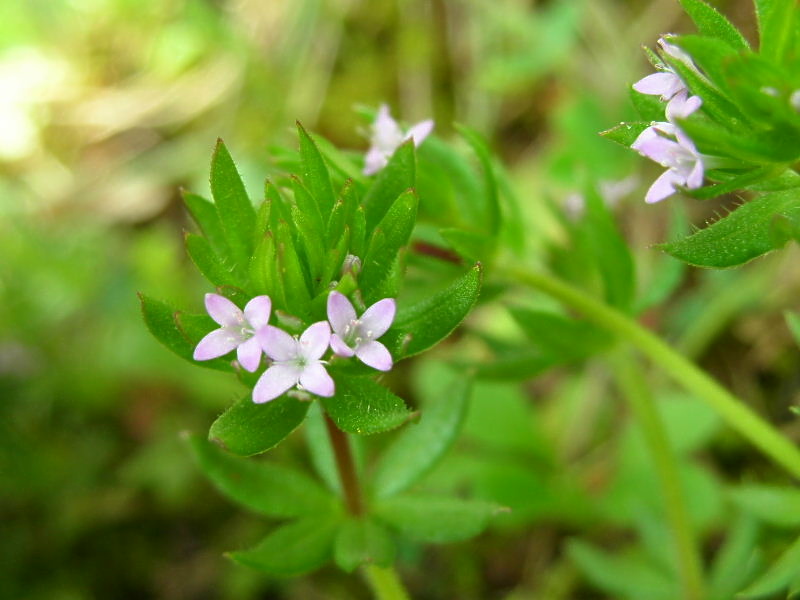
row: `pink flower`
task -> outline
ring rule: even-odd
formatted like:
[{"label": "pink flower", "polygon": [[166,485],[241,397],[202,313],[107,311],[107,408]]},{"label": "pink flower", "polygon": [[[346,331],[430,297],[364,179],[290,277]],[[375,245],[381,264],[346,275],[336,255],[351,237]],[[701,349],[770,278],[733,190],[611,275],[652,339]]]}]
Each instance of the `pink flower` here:
[{"label": "pink flower", "polygon": [[385,298],[371,305],[359,319],[352,305],[345,295],[334,291],[328,296],[327,313],[334,332],[329,342],[335,354],[346,357],[355,356],[364,363],[378,370],[387,371],[392,368],[393,360],[388,350],[382,343],[375,341],[387,331],[393,322],[396,311],[395,299]]},{"label": "pink flower", "polygon": [[222,356],[236,348],[238,361],[244,369],[253,372],[258,368],[261,356],[261,347],[256,338],[256,333],[267,325],[271,310],[271,299],[265,295],[255,297],[248,302],[243,311],[222,295],[208,293],[205,297],[205,304],[208,315],[222,327],[210,332],[199,342],[194,351],[193,358],[198,361],[204,361]]},{"label": "pink flower", "polygon": [[419,146],[432,130],[435,123],[431,120],[426,120],[416,124],[405,132],[401,130],[398,124],[390,115],[388,106],[384,103],[379,109],[375,120],[372,125],[371,146],[366,155],[363,173],[367,175],[372,175],[384,168],[395,151],[402,143],[409,139],[413,139],[415,146]]},{"label": "pink flower", "polygon": [[255,403],[265,403],[278,397],[295,386],[319,396],[328,397],[333,396],[335,389],[333,380],[327,372],[321,359],[328,347],[331,335],[329,325],[325,320],[311,325],[297,338],[273,326],[264,327],[258,331],[257,338],[264,351],[274,362],[260,377],[253,390],[252,398]]},{"label": "pink flower", "polygon": [[[677,192],[677,185],[692,189],[702,187],[704,175],[704,165],[702,157],[690,139],[677,127],[669,123],[657,123],[642,132],[630,147],[668,169],[654,181],[644,198],[647,203],[655,203]],[[675,136],[674,140],[665,136]]]},{"label": "pink flower", "polygon": [[[666,113],[667,120],[673,123],[675,119],[685,119],[702,105],[702,99],[698,96],[689,96],[689,90],[673,69],[665,66],[665,70],[647,76],[632,85],[633,89],[642,94],[660,96],[662,101],[667,102]],[[691,57],[678,47],[669,43],[662,37],[657,42],[665,54],[679,61],[696,70]]]}]

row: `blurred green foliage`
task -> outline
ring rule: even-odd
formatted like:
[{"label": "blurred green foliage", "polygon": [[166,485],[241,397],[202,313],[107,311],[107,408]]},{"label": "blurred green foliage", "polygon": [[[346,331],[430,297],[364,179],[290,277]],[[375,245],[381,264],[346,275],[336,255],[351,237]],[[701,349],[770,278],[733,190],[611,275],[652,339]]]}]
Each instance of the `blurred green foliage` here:
[{"label": "blurred green foliage", "polygon": [[[685,272],[649,245],[666,237],[674,206],[643,207],[640,198],[652,173],[636,175],[633,157],[594,133],[634,114],[625,89],[649,69],[637,47],[664,32],[689,30],[675,1],[406,0],[198,1],[188,0],[39,0],[0,3],[0,524],[0,596],[17,599],[165,598],[365,598],[367,588],[328,569],[299,581],[267,580],[222,558],[223,550],[251,546],[268,530],[256,516],[241,515],[200,476],[178,434],[183,430],[202,432],[241,392],[222,374],[185,365],[151,338],[141,323],[136,292],[143,290],[200,313],[204,287],[182,248],[182,230],[192,228],[178,200],[181,186],[205,193],[209,150],[219,136],[234,150],[251,194],[262,187],[258,177],[281,157],[271,146],[290,142],[295,118],[341,147],[363,150],[366,122],[355,108],[390,101],[407,122],[434,116],[439,136],[451,137],[454,121],[479,130],[509,166],[524,225],[519,242],[532,257],[547,249],[554,264],[582,272],[561,257],[576,250],[565,245],[586,181],[620,185],[615,211],[636,265],[642,318],[797,439],[800,429],[788,407],[798,404],[800,359],[780,311],[796,307],[800,279],[796,247],[733,272]],[[477,384],[461,440],[419,487],[424,491],[462,491],[511,508],[479,539],[420,553],[418,546],[402,546],[397,561],[415,598],[672,598],[675,583],[652,473],[637,429],[631,425],[604,362],[571,356],[547,377],[521,385],[486,380]],[[702,405],[679,394],[655,373],[649,379],[670,433],[697,526],[722,599],[734,572],[745,582],[756,564],[772,564],[797,535],[763,505],[796,506],[796,491],[714,420]],[[522,344],[525,317],[553,311],[546,300],[525,298],[513,310],[479,307],[471,322],[493,336],[484,342],[495,350]],[[422,406],[440,377],[436,365],[408,362],[391,380]],[[288,465],[305,466],[314,460],[297,434],[274,452]],[[747,32],[753,30],[750,2],[715,2]],[[723,200],[692,204],[690,218],[699,223],[721,209]],[[486,349],[473,339],[466,351],[478,356]],[[736,486],[752,478],[770,484]],[[451,344],[439,356],[453,360]]]}]

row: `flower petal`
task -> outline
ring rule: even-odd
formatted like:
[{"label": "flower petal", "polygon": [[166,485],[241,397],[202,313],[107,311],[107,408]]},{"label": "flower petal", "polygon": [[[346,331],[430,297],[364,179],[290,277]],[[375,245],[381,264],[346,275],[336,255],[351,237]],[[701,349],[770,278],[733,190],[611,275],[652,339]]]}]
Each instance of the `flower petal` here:
[{"label": "flower petal", "polygon": [[205,306],[208,313],[214,321],[223,326],[241,326],[244,320],[244,314],[235,304],[228,299],[220,295],[209,293],[205,295]]},{"label": "flower petal", "polygon": [[344,343],[344,341],[335,333],[331,335],[330,341],[330,345],[334,353],[340,356],[348,357],[352,357],[355,353],[355,351]]},{"label": "flower petal", "polygon": [[672,122],[676,119],[683,119],[688,117],[702,105],[702,99],[698,96],[688,96],[687,90],[682,90],[673,97],[666,106],[666,116],[668,121]]},{"label": "flower petal", "polygon": [[300,375],[301,369],[293,365],[281,364],[274,364],[261,375],[253,390],[252,397],[254,402],[259,404],[267,402],[280,396],[292,387],[297,384]]},{"label": "flower petal", "polygon": [[194,360],[201,361],[208,360],[222,356],[233,350],[244,341],[244,337],[241,333],[239,329],[235,329],[223,327],[212,331],[200,340],[194,351],[193,356]]},{"label": "flower petal", "polygon": [[361,324],[361,330],[365,332],[370,339],[375,339],[383,335],[390,327],[395,317],[396,311],[396,303],[394,299],[389,298],[385,298],[371,305],[363,314],[360,320]]},{"label": "flower petal", "polygon": [[333,290],[329,295],[327,301],[327,315],[334,332],[340,335],[345,335],[345,331],[348,325],[358,317],[351,303],[346,296]]},{"label": "flower petal", "polygon": [[255,372],[259,367],[261,360],[262,349],[257,337],[252,337],[239,345],[237,349],[237,355],[238,361],[244,369],[250,372]]},{"label": "flower petal", "polygon": [[320,321],[309,326],[301,335],[299,339],[299,351],[302,356],[309,360],[317,360],[324,354],[328,347],[331,335],[329,323],[326,321]]},{"label": "flower petal", "polygon": [[701,160],[698,158],[693,168],[686,179],[686,187],[690,189],[696,189],[702,187],[704,176],[704,166]]},{"label": "flower petal", "polygon": [[256,332],[256,337],[265,353],[274,360],[279,361],[287,361],[295,359],[298,355],[298,345],[297,340],[282,330],[276,327],[267,325]]},{"label": "flower petal", "polygon": [[645,197],[645,203],[656,203],[675,193],[675,184],[682,185],[684,180],[671,169],[666,171],[656,179],[649,189]]},{"label": "flower petal", "polygon": [[373,123],[372,147],[380,150],[385,153],[391,153],[403,142],[403,136],[399,126],[395,120],[391,117],[388,105],[382,104],[379,108],[375,121]]},{"label": "flower petal", "polygon": [[357,347],[355,354],[360,360],[369,366],[381,371],[387,371],[392,368],[393,362],[391,355],[386,347],[381,343],[376,341],[372,341]]},{"label": "flower petal", "polygon": [[247,303],[244,309],[244,315],[248,322],[255,331],[264,326],[268,323],[271,311],[271,300],[269,296],[265,295],[261,295],[253,298]]},{"label": "flower petal", "polygon": [[640,93],[648,95],[660,95],[666,99],[670,98],[681,89],[683,85],[679,78],[673,73],[667,72],[657,72],[645,77],[633,84],[633,89]]},{"label": "flower petal", "polygon": [[299,384],[305,389],[319,396],[330,397],[334,395],[335,389],[334,382],[322,364],[318,362],[314,362],[309,364],[305,367],[300,375]]},{"label": "flower petal", "polygon": [[677,166],[677,157],[681,149],[678,143],[658,135],[646,139],[637,145],[634,149],[644,156],[666,167]]},{"label": "flower petal", "polygon": [[404,138],[404,140],[413,139],[415,146],[418,147],[432,131],[434,127],[434,121],[430,119],[416,124],[409,129]]},{"label": "flower petal", "polygon": [[380,150],[376,148],[371,148],[367,153],[365,157],[365,165],[363,170],[363,174],[368,176],[376,173],[385,167],[388,162],[386,155]]}]

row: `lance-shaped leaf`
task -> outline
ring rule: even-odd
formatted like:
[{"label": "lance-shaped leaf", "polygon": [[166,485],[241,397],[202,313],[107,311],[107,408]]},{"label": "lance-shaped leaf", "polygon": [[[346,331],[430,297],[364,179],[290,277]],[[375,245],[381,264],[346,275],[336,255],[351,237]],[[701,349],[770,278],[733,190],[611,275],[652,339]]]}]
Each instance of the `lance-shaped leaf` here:
[{"label": "lance-shaped leaf", "polygon": [[702,267],[723,268],[737,266],[782,246],[791,238],[791,234],[775,226],[776,218],[784,217],[795,220],[800,214],[800,188],[762,195],[744,204],[731,213],[705,228],[690,236],[673,242],[662,244],[660,248],[675,257],[688,263]]},{"label": "lance-shaped leaf", "polygon": [[262,542],[252,549],[227,553],[237,563],[277,576],[296,576],[316,570],[331,559],[332,548],[337,529],[337,519],[330,516],[322,516],[315,518],[305,518],[279,527],[266,537]]},{"label": "lance-shaped leaf", "polygon": [[254,455],[271,449],[284,439],[302,423],[308,410],[309,403],[298,400],[290,396],[285,395],[264,404],[255,404],[249,395],[233,405],[217,418],[210,428],[209,439],[218,443],[232,453],[242,456]]},{"label": "lance-shaped leaf", "polygon": [[362,270],[358,280],[366,303],[371,303],[384,297],[379,293],[386,279],[391,277],[401,249],[407,245],[416,221],[418,200],[416,194],[413,190],[407,190],[397,198],[374,231],[362,263]]},{"label": "lance-shaped leaf", "polygon": [[408,425],[386,450],[378,463],[373,480],[374,493],[376,497],[387,497],[404,491],[433,469],[450,447],[461,429],[466,413],[472,385],[471,378],[433,362],[429,368],[435,370],[435,389],[424,389],[421,417],[418,422]]},{"label": "lance-shaped leaf", "polygon": [[374,564],[387,567],[393,562],[396,551],[395,544],[388,532],[381,524],[369,518],[348,519],[338,531],[334,545],[334,560],[338,566],[347,572],[351,572],[363,564]]},{"label": "lance-shaped leaf", "polygon": [[491,157],[491,153],[484,139],[474,130],[462,125],[457,127],[458,131],[467,142],[478,157],[483,173],[483,181],[485,205],[485,230],[495,236],[501,224],[501,213],[497,182]]},{"label": "lance-shaped leaf", "polygon": [[701,34],[724,41],[734,48],[741,50],[749,50],[749,44],[734,25],[714,8],[702,0],[680,0],[682,5],[697,27]]},{"label": "lance-shaped leaf", "polygon": [[294,243],[289,225],[285,221],[280,221],[275,232],[277,264],[278,271],[282,281],[286,301],[286,305],[281,308],[300,316],[306,316],[307,305],[311,297],[303,268]]},{"label": "lance-shaped leaf", "polygon": [[358,187],[349,179],[345,184],[340,195],[337,199],[328,218],[326,228],[326,237],[329,248],[340,239],[344,232],[345,228],[352,225],[355,212],[359,205]]},{"label": "lance-shaped leaf", "polygon": [[222,228],[229,248],[237,265],[247,265],[252,247],[253,229],[256,218],[256,213],[250,201],[243,183],[230,154],[222,141],[218,140],[216,148],[212,158],[210,182],[212,194]]},{"label": "lance-shaped leaf", "polygon": [[599,133],[604,137],[624,146],[630,148],[631,144],[636,140],[641,133],[651,125],[650,121],[636,121],[634,122],[624,122],[620,123],[614,127]]},{"label": "lance-shaped leaf", "polygon": [[198,195],[186,191],[182,191],[182,197],[187,208],[193,219],[216,252],[223,256],[227,256],[229,251],[222,226],[216,208],[213,203]]},{"label": "lance-shaped leaf", "polygon": [[318,212],[323,215],[329,214],[333,206],[335,198],[328,170],[325,161],[316,144],[311,138],[301,124],[297,121],[297,127],[299,139],[302,171],[302,178],[317,204]]},{"label": "lance-shaped leaf", "polygon": [[185,233],[185,245],[188,254],[199,270],[214,286],[237,286],[241,285],[238,279],[231,270],[224,265],[221,259],[216,253],[206,238],[192,233]]},{"label": "lance-shaped leaf", "polygon": [[341,430],[350,433],[366,435],[391,430],[406,422],[410,418],[411,413],[402,399],[368,377],[351,377],[337,373],[334,377],[337,391],[333,397],[321,399],[326,412]]},{"label": "lance-shaped leaf", "polygon": [[406,537],[427,543],[445,543],[466,540],[482,532],[487,526],[491,517],[502,509],[496,505],[481,501],[422,495],[403,495],[375,502],[374,509],[376,516]]},{"label": "lance-shaped leaf", "polygon": [[474,305],[480,293],[481,281],[481,265],[477,264],[445,289],[411,306],[405,306],[399,302],[398,314],[392,327],[384,336],[381,341],[387,346],[395,360],[411,356],[427,350],[445,338],[462,322]]},{"label": "lance-shaped leaf", "polygon": [[195,364],[223,371],[233,371],[230,362],[222,358],[199,362],[192,359],[195,347],[204,334],[218,327],[211,319],[206,317],[204,323],[207,328],[200,336],[195,332],[187,332],[178,319],[182,314],[167,304],[149,297],[143,294],[139,294],[143,316],[146,325],[154,337],[165,346],[179,356]]},{"label": "lance-shaped leaf", "polygon": [[509,310],[512,316],[535,347],[539,347],[545,355],[570,359],[580,358],[592,355],[609,342],[609,338],[604,332],[587,322],[573,319],[550,312],[521,308],[513,308]]},{"label": "lance-shaped leaf", "polygon": [[762,576],[740,593],[739,597],[750,598],[761,598],[772,597],[793,583],[797,584],[800,577],[800,538],[798,538],[778,559]]},{"label": "lance-shaped leaf", "polygon": [[796,0],[755,0],[756,12],[759,32],[760,54],[765,58],[782,62],[787,55],[787,51],[791,46],[793,33],[795,29],[798,16],[797,4]]},{"label": "lance-shaped leaf", "polygon": [[758,540],[759,527],[755,519],[747,515],[741,515],[727,527],[725,541],[716,553],[710,573],[709,580],[710,588],[716,598],[733,598],[738,590],[751,580],[756,562],[755,550]]},{"label": "lance-shaped leaf", "polygon": [[325,230],[320,212],[313,198],[299,180],[292,178],[292,185],[295,201],[291,208],[292,219],[298,234],[296,238],[299,247],[304,251],[306,262],[312,281],[319,281],[324,266],[325,256],[324,240]]},{"label": "lance-shaped leaf", "polygon": [[800,526],[800,490],[792,487],[786,487],[750,484],[750,485],[741,486],[731,492],[731,497],[734,503],[747,513],[754,516],[763,521],[777,527],[783,527],[793,529]]},{"label": "lance-shaped leaf", "polygon": [[336,500],[315,481],[303,473],[281,465],[232,456],[199,435],[194,434],[185,437],[198,464],[205,474],[222,494],[241,505],[260,514],[281,518],[330,513]]},{"label": "lance-shaped leaf", "polygon": [[363,203],[366,220],[366,231],[371,232],[383,218],[398,197],[407,190],[414,187],[415,181],[415,157],[413,140],[408,140],[397,149],[386,166],[379,172],[373,185],[367,190]]},{"label": "lance-shaped leaf", "polygon": [[255,293],[270,295],[275,306],[286,307],[286,301],[282,278],[279,276],[276,245],[274,236],[271,232],[267,232],[256,245],[250,262],[249,271],[250,281]]}]

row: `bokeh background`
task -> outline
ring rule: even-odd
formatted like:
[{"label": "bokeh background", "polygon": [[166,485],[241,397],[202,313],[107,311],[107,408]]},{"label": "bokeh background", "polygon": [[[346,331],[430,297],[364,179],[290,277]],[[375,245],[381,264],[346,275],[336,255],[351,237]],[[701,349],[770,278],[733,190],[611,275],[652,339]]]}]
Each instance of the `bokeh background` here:
[{"label": "bokeh background", "polygon": [[[343,148],[366,149],[364,108],[387,102],[406,123],[434,117],[437,135],[450,139],[456,121],[480,130],[509,168],[533,235],[557,236],[552,206],[571,207],[580,175],[618,185],[617,215],[644,273],[653,268],[669,211],[684,204],[695,223],[713,214],[718,205],[674,199],[649,208],[640,199],[658,169],[596,134],[631,115],[628,85],[650,71],[640,45],[653,45],[660,34],[691,29],[674,0],[28,0],[0,3],[0,580],[0,598],[43,600],[136,599],[367,598],[363,583],[328,569],[298,581],[276,581],[234,565],[221,554],[257,540],[270,525],[231,506],[203,479],[178,437],[182,430],[201,431],[238,395],[237,384],[220,374],[185,364],[152,339],[140,319],[137,290],[200,311],[205,286],[182,250],[182,231],[192,227],[179,199],[181,187],[206,194],[209,160],[217,136],[232,152],[255,198],[279,144],[292,146],[294,119]],[[491,472],[474,487],[514,508],[517,513],[474,542],[427,551],[409,547],[402,556],[401,570],[417,598],[601,598],[562,549],[566,536],[598,533],[586,505],[576,500],[570,514],[552,509],[563,500],[540,466],[553,454],[573,460],[583,491],[602,486],[617,459],[604,449],[625,421],[618,404],[603,402],[604,368],[590,363],[581,371],[560,372],[526,387],[480,387],[465,436],[447,473],[483,473],[468,453],[480,447],[506,470]],[[779,312],[798,297],[797,251],[792,249],[731,273],[689,272],[677,296],[647,317],[676,344],[792,434],[800,433],[787,408],[798,403],[799,359]],[[760,472],[762,461],[690,410],[686,423],[702,421],[704,440],[713,435],[714,472]],[[754,24],[749,1],[714,1],[753,40]],[[710,491],[704,506],[711,531],[724,516],[721,492]],[[278,452],[279,459],[306,462],[301,436],[293,436]],[[480,425],[493,417],[501,420],[494,436]],[[619,539],[603,529],[599,539]]]}]

